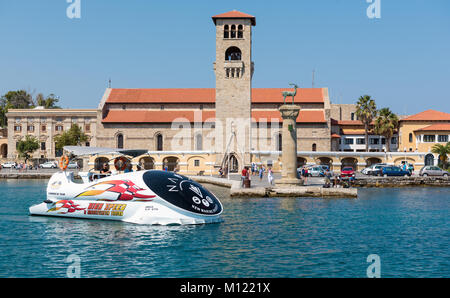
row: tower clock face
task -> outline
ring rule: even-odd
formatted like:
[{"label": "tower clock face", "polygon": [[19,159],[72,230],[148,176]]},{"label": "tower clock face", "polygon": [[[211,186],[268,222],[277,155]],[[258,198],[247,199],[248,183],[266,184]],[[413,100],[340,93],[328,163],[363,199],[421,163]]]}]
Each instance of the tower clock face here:
[{"label": "tower clock face", "polygon": [[143,175],[143,179],[146,184],[153,192],[166,201],[180,208],[197,214],[208,215],[219,215],[222,211],[222,206],[218,199],[210,192],[198,183],[184,176],[165,171],[152,170],[147,172]]}]

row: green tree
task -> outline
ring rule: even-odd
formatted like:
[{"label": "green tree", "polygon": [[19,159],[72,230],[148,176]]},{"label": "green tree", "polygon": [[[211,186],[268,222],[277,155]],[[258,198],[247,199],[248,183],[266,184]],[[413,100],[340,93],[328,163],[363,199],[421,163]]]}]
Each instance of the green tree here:
[{"label": "green tree", "polygon": [[35,105],[32,96],[27,91],[23,90],[19,90],[17,91],[10,91],[4,95],[2,97],[2,102],[4,106],[8,109],[10,108],[15,109],[24,109],[33,108]]},{"label": "green tree", "polygon": [[27,135],[26,134],[25,139],[21,139],[17,144],[17,152],[19,153],[19,157],[25,159],[25,164],[31,157],[32,153],[38,149],[39,147],[39,143],[35,136]]},{"label": "green tree", "polygon": [[33,101],[32,97],[29,93],[24,90],[19,90],[15,91],[10,91],[3,95],[0,99],[0,126],[4,128],[7,124],[6,114],[10,108],[18,109],[22,109],[29,108],[33,106]]},{"label": "green tree", "polygon": [[24,90],[19,90],[15,91],[10,91],[1,97],[0,98],[0,127],[4,127],[7,126],[7,121],[6,114],[8,111],[8,109],[30,109],[36,106],[42,106],[47,109],[57,109],[62,108],[56,105],[59,101],[59,98],[53,94],[51,94],[46,97],[41,93],[38,94],[34,101],[31,94]]},{"label": "green tree", "polygon": [[378,115],[374,123],[374,131],[376,134],[384,136],[386,140],[386,146],[387,152],[390,152],[391,139],[393,135],[398,128],[399,124],[399,119],[397,115],[391,112],[389,108],[383,108],[378,111]]},{"label": "green tree", "polygon": [[356,114],[359,119],[363,123],[365,131],[365,136],[366,152],[368,152],[369,151],[368,146],[368,138],[369,128],[373,120],[377,115],[377,110],[375,102],[369,95],[364,95],[359,98],[357,103],[356,106]]},{"label": "green tree", "polygon": [[54,137],[55,145],[55,149],[58,150],[62,150],[64,146],[79,146],[83,143],[88,141],[89,137],[85,134],[77,124],[72,124],[71,128],[67,131],[66,131],[61,134]]},{"label": "green tree", "polygon": [[46,109],[60,109],[60,107],[55,104],[59,102],[59,98],[58,98],[53,94],[48,95],[45,99],[44,95],[41,93],[39,93],[36,97],[35,101],[38,106],[42,106]]},{"label": "green tree", "polygon": [[6,127],[7,125],[7,120],[6,115],[7,109],[3,106],[0,104],[0,127]]},{"label": "green tree", "polygon": [[436,144],[432,147],[431,152],[439,155],[439,166],[443,168],[448,168],[448,163],[447,165],[448,157],[449,153],[450,155],[450,143],[449,141],[446,145],[438,144]]}]

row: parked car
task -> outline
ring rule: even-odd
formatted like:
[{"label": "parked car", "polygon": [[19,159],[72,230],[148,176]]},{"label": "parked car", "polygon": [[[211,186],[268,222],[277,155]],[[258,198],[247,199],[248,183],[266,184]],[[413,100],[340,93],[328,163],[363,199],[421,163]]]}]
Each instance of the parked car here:
[{"label": "parked car", "polygon": [[382,168],[387,166],[387,164],[379,164],[375,165],[373,169],[370,171],[368,175],[377,176],[382,176]]},{"label": "parked car", "polygon": [[419,175],[422,176],[443,176],[448,177],[450,174],[450,173],[436,166],[425,166],[420,170]]},{"label": "parked car", "polygon": [[341,171],[341,175],[339,176],[344,177],[353,177],[353,178],[355,177],[355,173],[353,168],[351,167],[343,167]]},{"label": "parked car", "polygon": [[56,162],[52,161],[49,161],[39,165],[39,168],[44,169],[50,169],[57,168],[57,166]]},{"label": "parked car", "polygon": [[385,177],[392,176],[411,176],[411,172],[407,170],[406,171],[397,166],[386,166],[382,167],[381,175]]},{"label": "parked car", "polygon": [[378,164],[374,164],[362,170],[361,172],[366,175],[375,175],[375,176],[380,174],[381,173],[381,169],[383,166],[387,166],[388,165],[384,163],[380,163]]},{"label": "parked car", "polygon": [[1,163],[2,168],[10,168],[12,169],[16,168],[16,163],[14,162],[6,162],[2,164]]},{"label": "parked car", "polygon": [[67,167],[69,169],[79,169],[79,166],[77,162],[70,162]]},{"label": "parked car", "polygon": [[320,166],[313,166],[309,168],[308,169],[308,175],[311,177],[323,177],[324,175],[324,171],[322,167]]}]

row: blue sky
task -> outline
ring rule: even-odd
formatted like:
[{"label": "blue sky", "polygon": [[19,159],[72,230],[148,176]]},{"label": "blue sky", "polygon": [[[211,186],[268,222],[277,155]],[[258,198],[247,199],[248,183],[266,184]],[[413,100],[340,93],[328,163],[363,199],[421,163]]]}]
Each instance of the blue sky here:
[{"label": "blue sky", "polygon": [[61,97],[61,105],[66,108],[96,108],[110,79],[114,88],[214,88],[215,30],[211,16],[235,9],[256,16],[256,26],[253,32],[253,59],[255,63],[254,87],[289,87],[288,83],[294,82],[303,87],[312,87],[312,70],[315,69],[315,87],[328,87],[332,103],[354,103],[360,95],[369,94],[375,99],[379,108],[388,106],[398,114],[414,114],[429,108],[450,112],[450,0],[381,0],[381,19],[368,19],[366,12],[369,3],[364,0],[295,0],[291,1],[239,0],[218,1],[194,0],[187,1],[117,0],[81,0],[81,19],[68,19],[66,9],[70,4],[65,0],[0,0],[0,95],[10,90],[24,89],[34,93],[55,94]]}]

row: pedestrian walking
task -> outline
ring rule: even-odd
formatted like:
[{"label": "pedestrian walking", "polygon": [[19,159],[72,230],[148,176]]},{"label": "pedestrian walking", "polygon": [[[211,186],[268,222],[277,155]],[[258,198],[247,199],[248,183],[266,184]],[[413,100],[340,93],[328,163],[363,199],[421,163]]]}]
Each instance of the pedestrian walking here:
[{"label": "pedestrian walking", "polygon": [[273,183],[274,178],[273,176],[273,172],[271,168],[269,166],[268,173],[268,181],[271,186]]}]

